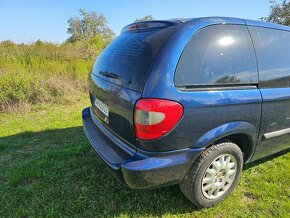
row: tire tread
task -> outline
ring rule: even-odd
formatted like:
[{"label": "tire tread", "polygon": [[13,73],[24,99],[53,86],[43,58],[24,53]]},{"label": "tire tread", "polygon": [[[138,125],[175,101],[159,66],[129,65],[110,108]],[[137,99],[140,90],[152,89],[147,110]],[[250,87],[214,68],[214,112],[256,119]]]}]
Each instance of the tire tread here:
[{"label": "tire tread", "polygon": [[197,200],[192,193],[193,193],[193,184],[192,186],[193,181],[195,181],[197,176],[200,169],[203,165],[206,160],[211,154],[213,152],[226,145],[230,145],[233,146],[238,147],[237,145],[231,142],[221,142],[223,143],[215,144],[207,148],[203,151],[195,162],[190,170],[187,174],[179,184],[181,190],[186,197],[195,205],[199,208],[201,208],[205,207],[204,205],[200,204]]}]

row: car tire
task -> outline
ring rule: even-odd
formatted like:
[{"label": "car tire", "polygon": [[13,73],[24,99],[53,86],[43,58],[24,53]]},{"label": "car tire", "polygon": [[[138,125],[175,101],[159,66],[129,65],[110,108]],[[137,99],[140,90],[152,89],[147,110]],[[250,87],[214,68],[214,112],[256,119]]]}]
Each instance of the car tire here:
[{"label": "car tire", "polygon": [[238,182],[243,164],[243,156],[242,152],[238,146],[231,142],[224,142],[212,146],[204,150],[195,162],[190,170],[187,174],[181,181],[179,185],[182,192],[193,204],[200,208],[210,207],[226,198],[233,190]]}]

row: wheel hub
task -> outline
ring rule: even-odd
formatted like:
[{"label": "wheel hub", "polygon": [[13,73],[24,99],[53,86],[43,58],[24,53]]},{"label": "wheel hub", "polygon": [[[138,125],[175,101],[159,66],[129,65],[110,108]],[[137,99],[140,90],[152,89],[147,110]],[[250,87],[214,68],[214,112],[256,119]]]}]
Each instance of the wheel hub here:
[{"label": "wheel hub", "polygon": [[229,154],[223,154],[218,157],[209,165],[204,174],[202,181],[202,192],[205,197],[209,199],[216,199],[222,196],[229,188],[232,184],[236,175],[237,169],[237,162],[234,156],[233,156]]}]

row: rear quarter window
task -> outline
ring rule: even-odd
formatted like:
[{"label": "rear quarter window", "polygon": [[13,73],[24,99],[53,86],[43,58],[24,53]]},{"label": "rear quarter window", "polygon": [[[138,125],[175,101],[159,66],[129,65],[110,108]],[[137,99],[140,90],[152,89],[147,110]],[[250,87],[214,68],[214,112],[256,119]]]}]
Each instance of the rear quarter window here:
[{"label": "rear quarter window", "polygon": [[252,84],[258,82],[257,65],[253,46],[247,27],[239,25],[213,25],[202,29],[192,37],[186,46],[180,58],[175,75],[175,85],[178,86],[213,85],[236,84]]},{"label": "rear quarter window", "polygon": [[289,87],[290,87],[290,32],[286,31],[266,28],[260,27],[249,27],[249,29],[253,39],[257,55],[259,71],[260,79],[259,84],[261,88]]}]

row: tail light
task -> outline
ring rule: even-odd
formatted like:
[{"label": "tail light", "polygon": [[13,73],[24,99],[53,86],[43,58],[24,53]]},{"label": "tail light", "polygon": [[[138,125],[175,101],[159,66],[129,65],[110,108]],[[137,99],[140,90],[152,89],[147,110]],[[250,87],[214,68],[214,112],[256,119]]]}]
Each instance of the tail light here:
[{"label": "tail light", "polygon": [[168,132],[178,123],[182,116],[183,112],[183,107],[178,103],[173,101],[158,99],[141,99],[137,101],[135,107],[134,118],[135,130],[136,138],[143,140],[149,140],[156,139],[162,136]]}]

